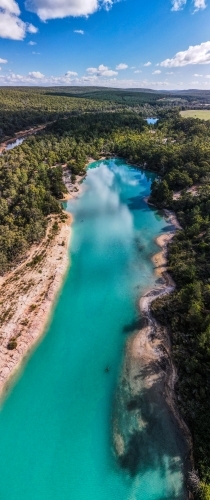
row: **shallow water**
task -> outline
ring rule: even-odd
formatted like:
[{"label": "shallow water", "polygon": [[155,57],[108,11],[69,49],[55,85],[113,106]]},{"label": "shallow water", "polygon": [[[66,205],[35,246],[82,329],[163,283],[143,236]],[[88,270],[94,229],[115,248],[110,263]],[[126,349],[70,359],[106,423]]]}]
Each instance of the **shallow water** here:
[{"label": "shallow water", "polygon": [[83,194],[76,201],[68,202],[68,210],[74,213],[73,237],[71,247],[71,266],[57,304],[46,336],[28,363],[21,378],[5,403],[0,416],[0,499],[5,500],[167,500],[183,499],[181,469],[177,473],[177,467],[166,475],[167,464],[172,458],[176,461],[181,459],[174,428],[169,429],[170,454],[158,440],[162,460],[151,468],[146,458],[151,442],[143,443],[145,462],[133,477],[119,468],[112,449],[112,416],[113,404],[126,338],[135,328],[139,321],[138,300],[145,289],[156,284],[150,257],[157,249],[153,239],[169,228],[168,224],[156,211],[148,207],[143,198],[149,194],[153,174],[130,168],[121,160],[111,160],[92,164],[85,181]]},{"label": "shallow water", "polygon": [[149,118],[146,120],[148,124],[153,125],[157,123],[158,122],[158,118]]},{"label": "shallow water", "polygon": [[27,137],[23,138],[25,137],[17,139],[15,141],[8,144],[7,145],[5,149],[6,151],[9,150],[10,150],[22,144],[26,138]]}]

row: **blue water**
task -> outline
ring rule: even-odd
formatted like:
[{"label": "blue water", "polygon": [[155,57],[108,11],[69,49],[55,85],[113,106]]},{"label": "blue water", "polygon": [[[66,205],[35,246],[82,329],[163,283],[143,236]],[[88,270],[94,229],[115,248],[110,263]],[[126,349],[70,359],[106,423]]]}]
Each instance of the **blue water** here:
[{"label": "blue water", "polygon": [[153,125],[157,123],[158,121],[158,119],[156,118],[149,118],[146,120],[148,124]]},{"label": "blue water", "polygon": [[71,246],[71,266],[57,304],[46,336],[29,361],[22,375],[4,405],[0,417],[0,500],[161,500],[184,499],[182,472],[167,466],[171,460],[182,461],[173,426],[169,430],[170,454],[158,440],[158,452],[162,459],[150,468],[146,458],[152,436],[144,446],[145,464],[141,463],[141,471],[134,476],[119,467],[112,446],[112,418],[114,399],[126,339],[139,317],[138,300],[146,287],[156,284],[150,257],[157,249],[153,239],[168,228],[168,222],[144,202],[144,197],[149,194],[153,174],[147,173],[128,166],[122,160],[112,160],[92,164],[85,181],[83,193],[76,201],[68,202],[68,208],[74,215],[73,236]]},{"label": "blue water", "polygon": [[13,142],[9,143],[6,147],[5,150],[10,150],[20,145],[24,142],[25,138],[19,138],[17,139]]}]

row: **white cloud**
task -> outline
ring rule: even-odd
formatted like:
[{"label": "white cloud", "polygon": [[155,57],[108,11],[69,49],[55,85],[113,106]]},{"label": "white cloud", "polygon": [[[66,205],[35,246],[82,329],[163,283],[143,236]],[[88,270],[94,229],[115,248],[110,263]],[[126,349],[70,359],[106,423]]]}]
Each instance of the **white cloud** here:
[{"label": "white cloud", "polygon": [[8,61],[5,59],[0,58],[0,64],[6,64]]},{"label": "white cloud", "polygon": [[20,10],[18,5],[16,1],[14,0],[0,0],[0,9],[4,11],[6,11],[10,13],[18,16],[20,14]]},{"label": "white cloud", "polygon": [[210,41],[208,41],[195,46],[191,46],[185,51],[178,52],[172,59],[167,59],[163,61],[160,65],[164,67],[181,67],[192,64],[192,65],[197,64],[210,64]]},{"label": "white cloud", "polygon": [[45,21],[48,19],[63,18],[69,16],[77,17],[82,16],[87,16],[95,12],[102,7],[108,10],[112,7],[113,3],[118,0],[26,0],[26,7],[33,12],[37,13],[41,20]]},{"label": "white cloud", "polygon": [[146,67],[152,66],[150,65],[153,63],[150,62],[148,62],[143,65]]},{"label": "white cloud", "polygon": [[86,71],[88,72],[86,73],[93,74],[97,73],[97,68],[92,67],[89,67],[89,69],[88,67]]},{"label": "white cloud", "polygon": [[[15,74],[10,71],[6,74],[0,74],[0,85],[19,86],[25,85],[34,86],[40,85],[47,86],[78,86],[94,86],[122,88],[149,88],[158,90],[161,89],[182,89],[187,87],[183,82],[168,82],[167,80],[153,81],[145,79],[140,80],[138,79],[118,79],[115,77],[98,76],[97,74],[87,74],[81,77],[75,76],[70,76],[68,71],[66,75],[56,76],[45,76],[38,71],[32,71],[27,75]],[[203,88],[210,88],[210,80],[206,79],[204,83],[202,84]],[[192,84],[192,82],[187,83],[189,89]]]},{"label": "white cloud", "polygon": [[161,73],[161,70],[156,70],[151,74],[156,75],[157,75]]},{"label": "white cloud", "polygon": [[197,74],[197,73],[193,75],[196,77],[203,77],[203,75],[201,74]]},{"label": "white cloud", "polygon": [[36,33],[38,30],[32,24],[23,22],[20,18],[20,10],[18,4],[15,0],[0,0],[0,38],[6,38],[14,40],[23,40],[27,32],[32,33]]},{"label": "white cloud", "polygon": [[[187,0],[172,0],[172,11],[177,11],[182,10],[187,3]],[[206,0],[193,0],[194,10],[194,12],[197,12],[198,10],[202,10],[206,8],[207,7]]]},{"label": "white cloud", "polygon": [[142,71],[140,70],[135,70],[134,72],[135,74],[142,73]]},{"label": "white cloud", "polygon": [[36,34],[38,32],[38,28],[37,28],[33,25],[29,23],[29,25],[27,22],[27,31],[32,34]]},{"label": "white cloud", "polygon": [[172,0],[172,11],[176,11],[180,10],[186,5],[187,1],[188,0]]},{"label": "white cloud", "polygon": [[75,33],[79,34],[84,35],[85,32],[82,30],[74,30],[74,34]]},{"label": "white cloud", "polygon": [[34,72],[29,72],[29,76],[35,79],[40,79],[44,78],[44,74],[40,73],[42,72],[36,71],[32,71]]},{"label": "white cloud", "polygon": [[68,71],[65,75],[66,77],[77,76],[77,72],[72,71]]},{"label": "white cloud", "polygon": [[166,72],[167,75],[173,75],[175,73],[171,71],[172,72]]},{"label": "white cloud", "polygon": [[16,16],[11,14],[8,12],[0,12],[0,37],[2,38],[6,38],[16,40],[23,40],[25,36],[26,32],[26,23],[25,23]]},{"label": "white cloud", "polygon": [[91,74],[95,74],[99,77],[102,76],[106,77],[110,77],[118,74],[118,72],[116,71],[111,70],[107,67],[102,64],[97,67],[99,68],[95,68],[93,67],[87,68],[87,73]]},{"label": "white cloud", "polygon": [[210,77],[210,75],[206,75],[205,78],[209,79]]},{"label": "white cloud", "polygon": [[194,5],[195,9],[194,13],[195,12],[201,9],[202,10],[203,10],[207,7],[206,0],[194,0]]},{"label": "white cloud", "polygon": [[28,45],[33,46],[37,44],[36,42],[32,41],[31,40],[28,44]]},{"label": "white cloud", "polygon": [[116,70],[124,70],[128,68],[128,65],[124,63],[120,63],[120,64],[116,66]]}]

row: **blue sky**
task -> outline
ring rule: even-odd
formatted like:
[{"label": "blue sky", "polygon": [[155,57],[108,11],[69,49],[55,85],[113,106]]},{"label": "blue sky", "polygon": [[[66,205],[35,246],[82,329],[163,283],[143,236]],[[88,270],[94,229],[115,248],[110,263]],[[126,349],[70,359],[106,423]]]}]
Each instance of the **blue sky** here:
[{"label": "blue sky", "polygon": [[0,0],[0,85],[95,85],[117,87],[147,87],[157,89],[210,88],[210,7],[207,0],[54,0]]}]

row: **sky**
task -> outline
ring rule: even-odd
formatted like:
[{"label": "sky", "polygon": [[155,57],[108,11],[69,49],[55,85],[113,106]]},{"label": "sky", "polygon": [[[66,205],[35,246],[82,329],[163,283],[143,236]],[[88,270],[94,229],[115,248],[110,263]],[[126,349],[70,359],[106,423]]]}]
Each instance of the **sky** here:
[{"label": "sky", "polygon": [[0,85],[27,85],[34,86],[81,85],[102,86],[118,88],[146,88],[170,90],[174,89],[210,89],[210,0],[0,0]]}]

